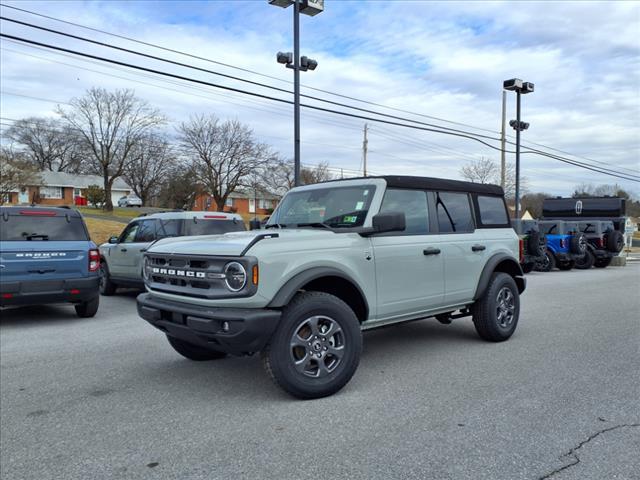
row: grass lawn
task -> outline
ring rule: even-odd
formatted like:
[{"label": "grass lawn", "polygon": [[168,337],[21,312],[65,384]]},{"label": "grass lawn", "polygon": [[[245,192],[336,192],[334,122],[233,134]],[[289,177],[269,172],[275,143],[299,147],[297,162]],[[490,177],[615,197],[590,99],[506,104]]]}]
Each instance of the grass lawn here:
[{"label": "grass lawn", "polygon": [[129,219],[137,217],[141,214],[140,210],[135,208],[126,208],[114,207],[113,212],[107,212],[103,210],[98,208],[86,207],[76,207],[78,211],[84,214],[100,215],[113,216]]},{"label": "grass lawn", "polygon": [[106,220],[85,217],[84,219],[88,229],[92,241],[98,245],[106,243],[111,236],[119,235],[127,224]]}]

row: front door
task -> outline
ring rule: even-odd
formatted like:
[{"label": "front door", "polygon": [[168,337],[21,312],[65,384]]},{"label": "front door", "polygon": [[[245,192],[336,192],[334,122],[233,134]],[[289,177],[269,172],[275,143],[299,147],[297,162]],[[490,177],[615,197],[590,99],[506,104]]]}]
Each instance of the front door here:
[{"label": "front door", "polygon": [[254,198],[250,199],[249,198],[248,204],[249,202],[249,213],[255,213],[256,211],[256,203]]},{"label": "front door", "polygon": [[118,244],[114,245],[109,256],[109,266],[110,274],[115,277],[137,281],[141,279],[142,265],[141,263],[143,252],[155,239],[155,220],[149,219],[150,220],[137,221],[129,224],[120,236]]},{"label": "front door", "polygon": [[21,189],[18,195],[18,203],[22,204],[26,204],[29,203],[29,192],[27,188],[22,188],[24,189]]},{"label": "front door", "polygon": [[396,189],[387,189],[380,212],[405,212],[406,226],[405,231],[378,235],[371,237],[376,269],[376,280],[378,303],[377,320],[392,320],[413,317],[442,306],[444,291],[443,256],[440,252],[442,247],[437,236],[430,234],[427,200],[427,193],[420,190]]}]

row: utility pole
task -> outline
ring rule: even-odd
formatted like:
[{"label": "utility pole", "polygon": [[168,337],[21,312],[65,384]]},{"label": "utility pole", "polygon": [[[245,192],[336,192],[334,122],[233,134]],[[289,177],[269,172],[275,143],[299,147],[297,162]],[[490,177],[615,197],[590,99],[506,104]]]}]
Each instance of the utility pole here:
[{"label": "utility pole", "polygon": [[294,184],[296,187],[300,185],[301,164],[300,153],[300,65],[299,42],[299,21],[300,3],[296,0],[294,4],[293,15],[294,55],[294,141]]},{"label": "utility pole", "polygon": [[506,90],[502,89],[502,117],[501,140],[501,186],[504,190],[506,186],[506,153],[505,155],[506,143]]},{"label": "utility pole", "polygon": [[519,207],[520,195],[520,133],[522,129],[521,122],[521,90],[516,91],[517,100],[517,104],[516,113],[517,119],[516,119],[518,127],[516,130],[516,157],[515,176],[516,174],[515,183],[515,218],[520,220],[520,211]]},{"label": "utility pole", "polygon": [[367,138],[368,126],[365,122],[363,133],[364,133],[363,144],[363,176],[366,177],[367,175],[367,156],[368,140]]}]

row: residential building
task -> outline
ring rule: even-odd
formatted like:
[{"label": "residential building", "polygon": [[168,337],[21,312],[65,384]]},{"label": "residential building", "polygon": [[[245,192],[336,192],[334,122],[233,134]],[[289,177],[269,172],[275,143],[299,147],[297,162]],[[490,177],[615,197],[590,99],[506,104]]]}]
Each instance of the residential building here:
[{"label": "residential building", "polygon": [[[270,215],[277,204],[280,198],[267,192],[239,191],[231,193],[228,197],[225,205],[223,211],[249,215],[253,214],[260,215]],[[214,200],[210,194],[204,192],[197,194],[193,210],[196,211],[214,211],[218,210]]]},{"label": "residential building", "polygon": [[[86,205],[86,189],[91,185],[103,186],[104,182],[101,176],[95,175],[84,175],[50,171],[39,172],[39,179],[35,180],[32,185],[27,185],[7,194],[6,203],[15,204],[28,204],[35,203],[43,205]],[[117,204],[118,199],[132,192],[131,188],[121,179],[116,179],[113,184],[111,193],[112,203]]]}]

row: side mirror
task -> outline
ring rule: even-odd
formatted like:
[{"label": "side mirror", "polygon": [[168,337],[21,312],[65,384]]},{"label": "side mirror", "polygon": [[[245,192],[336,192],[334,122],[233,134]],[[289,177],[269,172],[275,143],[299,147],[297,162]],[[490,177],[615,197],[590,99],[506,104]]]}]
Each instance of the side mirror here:
[{"label": "side mirror", "polygon": [[261,224],[260,220],[256,219],[252,219],[254,220],[250,220],[249,225],[250,230],[257,230],[261,229]]},{"label": "side mirror", "polygon": [[118,238],[117,236],[113,236],[109,238],[108,243],[113,244],[117,244],[118,242]]},{"label": "side mirror", "polygon": [[401,212],[387,212],[376,214],[372,219],[373,230],[377,233],[381,233],[399,231],[404,231],[406,227],[405,213]]}]

